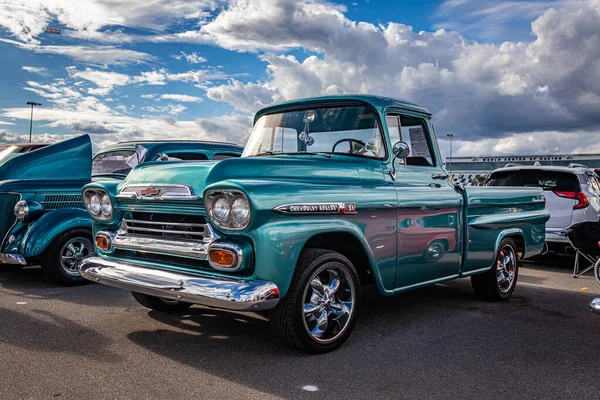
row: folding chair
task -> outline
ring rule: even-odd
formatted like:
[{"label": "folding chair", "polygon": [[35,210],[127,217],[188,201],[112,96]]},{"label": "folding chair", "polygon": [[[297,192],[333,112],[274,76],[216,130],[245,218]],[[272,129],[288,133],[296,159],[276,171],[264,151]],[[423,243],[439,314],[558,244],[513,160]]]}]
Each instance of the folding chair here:
[{"label": "folding chair", "polygon": [[[596,279],[600,281],[600,277],[598,277],[598,272],[600,264],[600,222],[584,222],[572,226],[567,229],[567,238],[575,250],[575,257],[573,277],[577,278],[595,268]],[[583,269],[582,264],[586,259],[590,264]]]}]

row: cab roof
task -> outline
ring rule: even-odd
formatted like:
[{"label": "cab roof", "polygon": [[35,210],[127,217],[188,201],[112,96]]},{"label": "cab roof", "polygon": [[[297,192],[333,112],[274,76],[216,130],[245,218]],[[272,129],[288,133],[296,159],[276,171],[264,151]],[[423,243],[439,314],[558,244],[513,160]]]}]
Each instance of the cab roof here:
[{"label": "cab roof", "polygon": [[309,107],[313,105],[324,105],[350,103],[365,103],[382,112],[389,107],[393,107],[426,114],[430,116],[431,114],[426,108],[414,103],[398,99],[387,97],[371,95],[336,95],[334,96],[329,96],[313,97],[293,100],[275,104],[262,109],[257,112],[255,117],[255,121],[262,115],[272,113],[281,110],[299,107]]}]

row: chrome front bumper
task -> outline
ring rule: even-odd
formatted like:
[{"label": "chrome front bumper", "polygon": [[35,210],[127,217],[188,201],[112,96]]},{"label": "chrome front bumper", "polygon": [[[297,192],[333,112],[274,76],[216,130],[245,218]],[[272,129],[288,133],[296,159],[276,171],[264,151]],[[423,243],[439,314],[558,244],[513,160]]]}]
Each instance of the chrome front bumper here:
[{"label": "chrome front bumper", "polygon": [[16,254],[12,254],[0,253],[0,264],[10,264],[27,265],[27,261],[26,260],[22,255]]},{"label": "chrome front bumper", "polygon": [[88,257],[79,265],[79,270],[82,277],[91,281],[149,295],[223,309],[238,311],[258,311],[271,309],[275,307],[279,300],[279,291],[275,283],[264,281],[246,281],[213,276],[202,276],[162,270],[129,263],[113,261],[99,257]]}]

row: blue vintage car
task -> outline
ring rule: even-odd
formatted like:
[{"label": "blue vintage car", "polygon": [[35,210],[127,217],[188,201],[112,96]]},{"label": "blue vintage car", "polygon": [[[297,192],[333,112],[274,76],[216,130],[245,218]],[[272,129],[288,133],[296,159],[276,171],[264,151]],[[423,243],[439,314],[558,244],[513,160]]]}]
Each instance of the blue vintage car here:
[{"label": "blue vintage car", "polygon": [[155,141],[119,143],[100,152],[92,159],[92,146],[88,136],[83,136],[50,146],[23,151],[6,154],[6,161],[0,164],[0,269],[14,268],[40,263],[47,276],[62,285],[72,285],[87,282],[79,276],[78,267],[81,259],[94,252],[92,240],[92,219],[86,210],[81,195],[81,188],[91,181],[120,182],[132,168],[125,162],[138,151],[141,156],[137,163],[143,163],[159,160],[182,160],[186,159],[207,160],[240,156],[242,148],[233,144],[193,141],[162,142]]},{"label": "blue vintage car", "polygon": [[179,312],[194,304],[239,311],[267,311],[276,334],[286,343],[314,353],[330,351],[344,343],[356,323],[363,285],[375,284],[381,294],[388,295],[468,276],[476,293],[491,300],[507,300],[512,294],[517,283],[519,258],[539,254],[544,246],[545,223],[548,219],[543,191],[538,188],[464,188],[451,184],[442,163],[429,112],[421,106],[399,100],[370,96],[335,96],[294,101],[265,108],[256,114],[253,130],[242,157],[215,162],[147,164],[137,167],[121,183],[99,182],[86,185],[82,195],[93,218],[97,256],[86,258],[79,267],[83,278],[129,290],[142,305],[158,311]]}]

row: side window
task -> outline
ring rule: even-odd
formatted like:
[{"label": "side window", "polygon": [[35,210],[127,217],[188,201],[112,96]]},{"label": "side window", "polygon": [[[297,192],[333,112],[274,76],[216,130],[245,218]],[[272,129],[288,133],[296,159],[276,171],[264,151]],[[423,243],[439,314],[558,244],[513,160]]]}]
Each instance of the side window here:
[{"label": "side window", "polygon": [[230,158],[238,158],[241,156],[238,154],[227,154],[221,153],[223,154],[216,154],[213,156],[213,160],[222,160]]},{"label": "side window", "polygon": [[406,142],[410,148],[410,154],[406,161],[406,165],[423,166],[434,166],[434,161],[431,149],[431,145],[425,121],[421,119],[413,117],[409,117],[400,115],[401,133],[402,140]]},{"label": "side window", "polygon": [[434,162],[432,149],[427,130],[427,126],[424,120],[418,118],[399,115],[387,115],[386,120],[392,146],[399,141],[403,141],[409,145],[410,153],[404,163],[409,166],[434,166]]}]

